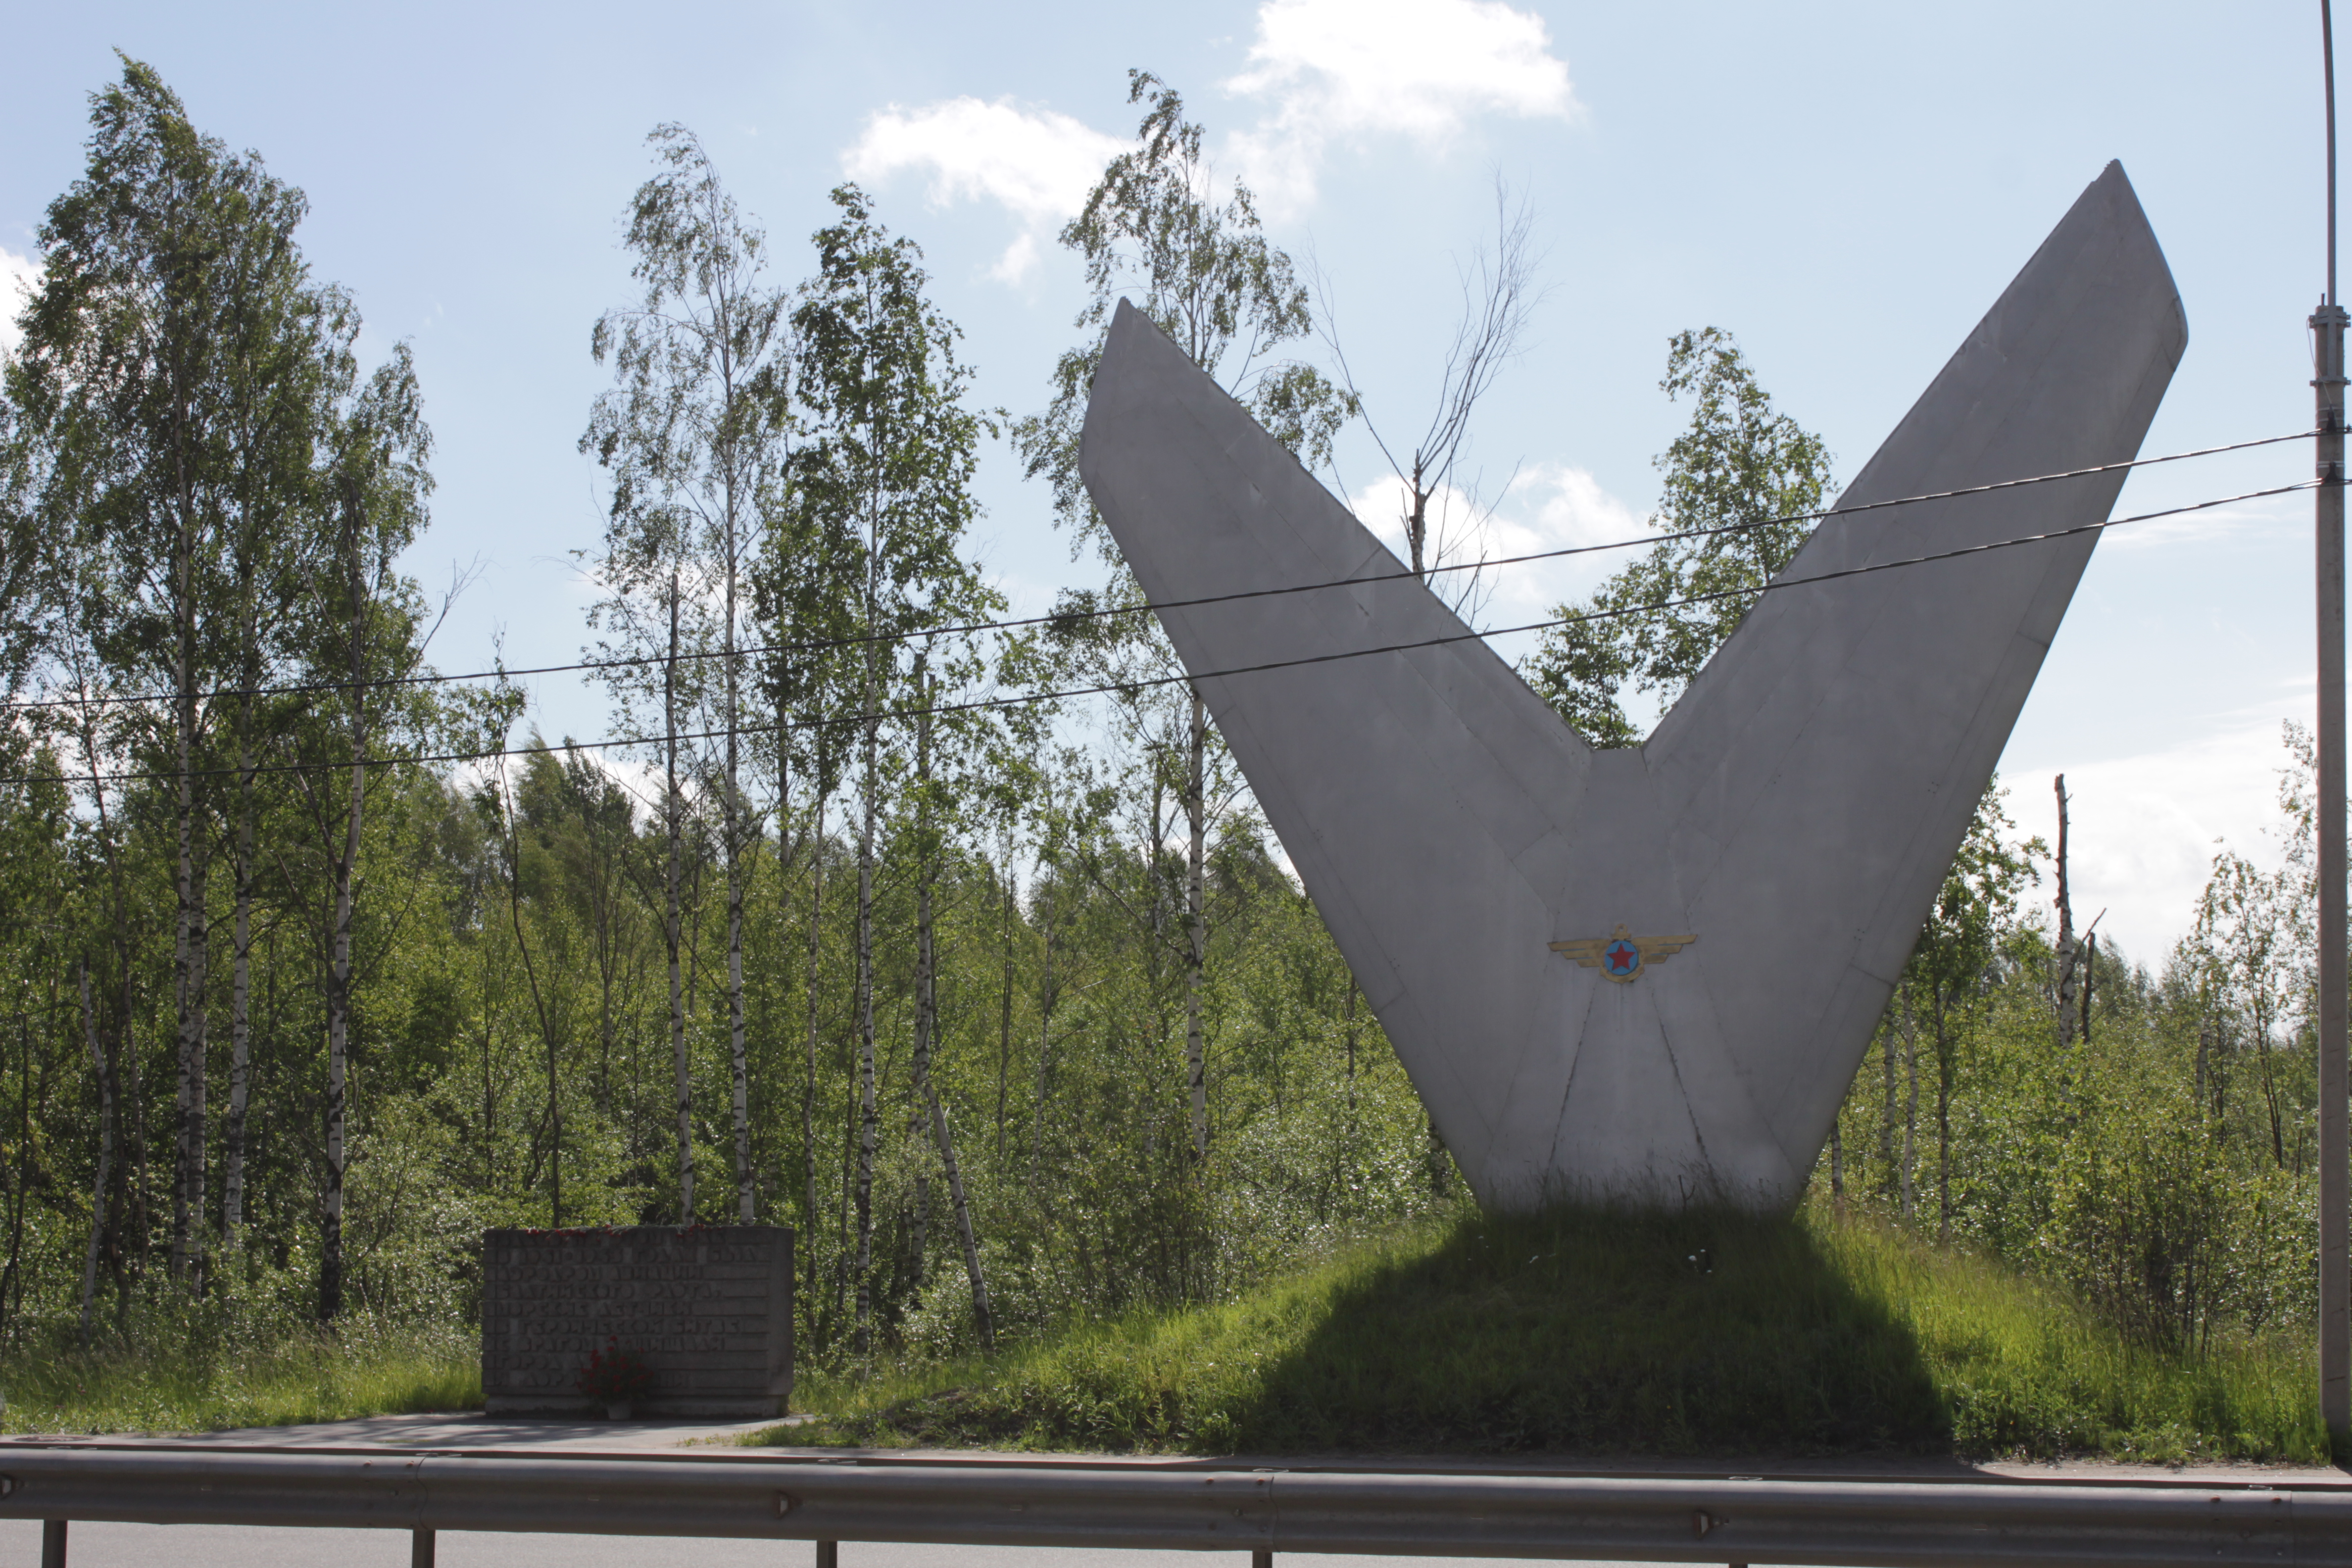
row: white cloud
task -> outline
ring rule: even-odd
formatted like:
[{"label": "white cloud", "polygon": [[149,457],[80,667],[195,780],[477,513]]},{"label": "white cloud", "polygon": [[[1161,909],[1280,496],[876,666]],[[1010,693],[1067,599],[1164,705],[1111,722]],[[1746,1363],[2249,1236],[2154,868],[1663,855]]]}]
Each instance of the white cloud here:
[{"label": "white cloud", "polygon": [[[1444,147],[1480,115],[1572,119],[1580,113],[1565,62],[1556,56],[1542,17],[1498,0],[1262,0],[1244,69],[1224,84],[1230,91],[1265,106],[1259,123],[1228,139],[1236,170],[1275,210],[1295,210],[1312,200],[1318,167],[1332,140],[1400,133],[1432,147]],[[912,110],[894,105],[874,115],[843,161],[851,178],[876,183],[909,170],[927,174],[933,205],[987,199],[1003,205],[1022,226],[992,270],[1003,281],[1016,282],[1032,269],[1059,225],[1076,213],[1108,162],[1131,144],[1053,110],[964,95]]]},{"label": "white cloud", "polygon": [[1106,166],[1127,144],[1055,111],[1020,108],[1010,98],[990,102],[966,96],[910,110],[893,106],[873,116],[844,161],[847,174],[857,181],[877,182],[908,169],[929,175],[929,199],[937,205],[974,199],[995,200],[1024,226],[992,270],[1003,281],[1016,281],[1034,265],[1040,253],[1039,239],[1076,215]]},{"label": "white cloud", "polygon": [[1459,134],[1472,117],[1486,114],[1570,120],[1580,112],[1565,62],[1555,55],[1542,17],[1496,0],[1264,0],[1246,68],[1225,84],[1234,93],[1272,100],[1266,121],[1234,139],[1244,177],[1276,206],[1303,206],[1313,195],[1316,173],[1328,140],[1376,133],[1400,133],[1441,148]]},{"label": "white cloud", "polygon": [[[2293,493],[2112,527],[2099,536],[2102,551],[2176,551],[2183,546],[2219,543],[2243,537],[2250,530],[2274,528],[2283,524],[2306,527],[2310,506],[2307,497]],[[2115,509],[2119,516],[2127,516],[2179,502],[2150,500],[2143,504],[2127,500]]]},{"label": "white cloud", "polygon": [[[1502,561],[1566,549],[1648,536],[1642,519],[1585,470],[1560,463],[1526,465],[1491,510],[1479,507],[1465,492],[1445,486],[1433,497],[1429,510],[1431,537],[1445,544],[1440,562]],[[1623,564],[1625,552],[1608,552],[1493,566],[1476,574],[1476,625],[1519,624],[1548,618],[1555,605],[1587,594],[1599,580]],[[1402,561],[1408,557],[1402,521],[1407,493],[1402,480],[1391,474],[1368,483],[1348,500],[1355,515]],[[1454,604],[1473,573],[1446,573],[1435,583],[1441,596]],[[1510,658],[1521,651],[1516,646],[1502,650]]]},{"label": "white cloud", "polygon": [[[1490,555],[1510,557],[1648,538],[1651,531],[1641,514],[1607,491],[1591,472],[1567,464],[1538,462],[1523,466],[1497,510],[1491,530]],[[1559,605],[1588,595],[1604,578],[1622,568],[1635,552],[1611,550],[1499,567],[1493,572],[1492,618],[1506,625],[1548,619]]]},{"label": "white cloud", "polygon": [[[2055,805],[2049,780],[2063,770],[2070,795],[2070,881],[2078,926],[2106,911],[2099,931],[2118,942],[2127,958],[2156,967],[2193,922],[2196,900],[2221,844],[2267,867],[2282,858],[2277,788],[2280,770],[2288,763],[2277,713],[2237,714],[2162,749],[2057,767],[2045,759],[2002,758],[2002,779],[2011,788],[2009,806],[2021,835],[2039,834],[2048,845],[2056,842]],[[2046,878],[2038,898],[2046,906],[2054,890]]]},{"label": "white cloud", "polygon": [[[1404,482],[1392,474],[1375,479],[1347,500],[1359,521],[1403,562],[1408,555],[1403,523],[1406,498]],[[1448,488],[1436,498],[1433,509],[1440,512],[1461,508],[1465,499]]]},{"label": "white cloud", "polygon": [[[1566,464],[1533,463],[1522,469],[1511,493],[1528,498],[1536,508],[1529,530],[1549,542],[1540,548],[1591,545],[1644,536],[1649,531],[1643,519],[1624,503],[1608,493],[1590,472]],[[1615,571],[1617,563],[1611,561],[1602,570]]]},{"label": "white cloud", "polygon": [[16,320],[31,291],[37,286],[43,270],[40,261],[0,247],[0,353],[13,353],[22,339]]}]

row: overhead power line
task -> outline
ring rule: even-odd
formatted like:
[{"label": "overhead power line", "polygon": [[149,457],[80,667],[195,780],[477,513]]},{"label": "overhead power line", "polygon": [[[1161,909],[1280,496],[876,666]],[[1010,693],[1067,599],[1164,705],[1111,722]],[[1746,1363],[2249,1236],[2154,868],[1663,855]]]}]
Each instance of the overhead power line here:
[{"label": "overhead power line", "polygon": [[[869,710],[817,720],[735,726],[737,736],[805,732],[880,721],[1030,707],[1073,698],[1136,691],[1514,636],[1790,589],[1912,566],[1981,555],[2013,547],[2092,534],[2112,528],[2315,489],[2318,480],[2305,480],[2189,504],[1945,551],[1770,582],[1759,587],[1727,588],[1644,605],[1595,611],[1519,625],[1199,672],[1099,683],[1096,685],[918,707]],[[483,749],[436,754],[370,757],[357,764],[373,768],[460,763],[725,738],[730,731],[715,730]],[[0,777],[0,787],[41,783],[106,784],[176,781],[184,777],[246,777],[294,773],[338,773],[355,765],[348,759],[330,763],[267,764],[256,767]]]},{"label": "overhead power line", "polygon": [[[766,657],[1077,623],[1121,616],[1368,585],[1746,532],[1795,522],[1818,521],[1892,508],[1981,495],[2312,438],[2315,431],[2300,432],[1972,486],[1697,529],[1638,536],[1489,559],[1435,565],[1418,574],[1408,569],[1181,600],[1110,606],[893,632],[866,633],[750,646],[733,651],[700,650],[450,674],[427,673],[357,681],[345,680],[223,688],[194,694],[199,701],[420,687]],[[151,692],[15,701],[0,705],[5,711],[95,710],[148,703],[181,702],[186,693]]]}]

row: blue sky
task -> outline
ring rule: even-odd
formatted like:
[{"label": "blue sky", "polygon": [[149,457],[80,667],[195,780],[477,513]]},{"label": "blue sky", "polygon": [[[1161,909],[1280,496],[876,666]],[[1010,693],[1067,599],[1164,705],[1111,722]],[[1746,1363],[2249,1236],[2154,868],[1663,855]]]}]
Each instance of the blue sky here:
[{"label": "blue sky", "polygon": [[[1576,542],[1637,532],[1657,493],[1652,461],[1682,421],[1656,387],[1670,332],[1709,323],[1735,331],[1782,407],[1828,438],[1842,479],[1857,469],[2084,184],[2120,157],[2164,243],[2186,302],[2192,342],[2147,447],[2162,452],[2304,428],[2310,408],[2304,321],[2322,283],[2320,77],[2312,6],[2100,4],[1597,5],[1499,0],[1215,0],[1183,7],[726,5],[661,13],[604,5],[354,6],[124,5],[22,7],[0,26],[12,68],[0,117],[0,267],[28,268],[42,209],[79,171],[89,93],[115,74],[115,47],[154,64],[205,131],[260,153],[314,203],[302,237],[316,269],[355,291],[374,347],[413,342],[438,445],[435,529],[409,563],[430,586],[464,561],[481,568],[435,650],[442,668],[478,667],[502,634],[509,663],[556,662],[578,653],[591,587],[572,562],[600,532],[598,474],[574,446],[602,378],[586,350],[596,313],[628,298],[619,221],[657,121],[691,124],[796,279],[831,185],[853,173],[928,254],[940,303],[964,327],[982,404],[1034,410],[1080,301],[1077,268],[1052,240],[1108,147],[1133,131],[1125,72],[1147,68],[1182,89],[1220,163],[1258,189],[1275,237],[1327,275],[1343,342],[1382,428],[1408,432],[1426,416],[1463,262],[1487,226],[1497,176],[1532,204],[1549,289],[1529,346],[1481,413],[1476,450],[1508,546]],[[2050,774],[2063,769],[2074,794],[2078,913],[2150,960],[2184,929],[2217,837],[2266,858],[2282,721],[2310,714],[2309,499],[2299,496],[2111,534],[2096,555],[2002,764],[2022,829],[2051,831]],[[1002,448],[982,468],[984,558],[1019,605],[1087,574]],[[2293,445],[2137,475],[2121,505],[2137,511],[2305,478],[2308,454]],[[1593,568],[1525,572],[1501,584],[1492,613],[1517,620],[1591,582]],[[596,692],[554,679],[537,687],[535,721],[551,734],[605,732]],[[1376,510],[1379,455],[1358,429],[1340,452],[1346,488]]]}]

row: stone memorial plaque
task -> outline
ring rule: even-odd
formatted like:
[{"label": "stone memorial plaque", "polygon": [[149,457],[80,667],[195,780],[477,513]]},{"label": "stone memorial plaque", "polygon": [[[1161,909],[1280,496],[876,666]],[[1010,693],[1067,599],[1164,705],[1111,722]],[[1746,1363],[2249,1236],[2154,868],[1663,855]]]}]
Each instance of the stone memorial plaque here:
[{"label": "stone memorial plaque", "polygon": [[591,1353],[614,1340],[651,1368],[651,1392],[633,1405],[637,1415],[761,1417],[784,1414],[793,1381],[793,1232],[789,1227],[697,1226],[551,1231],[498,1229],[484,1233],[482,1381],[488,1412],[586,1412],[594,1407],[577,1384]]}]

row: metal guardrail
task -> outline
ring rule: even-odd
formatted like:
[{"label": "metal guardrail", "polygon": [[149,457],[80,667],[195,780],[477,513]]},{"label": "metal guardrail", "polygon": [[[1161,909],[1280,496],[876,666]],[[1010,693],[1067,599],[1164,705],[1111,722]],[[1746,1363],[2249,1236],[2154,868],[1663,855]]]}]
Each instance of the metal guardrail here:
[{"label": "metal guardrail", "polygon": [[834,1568],[841,1542],[1249,1552],[1260,1568],[1277,1552],[1834,1565],[1838,1568],[1948,1568],[2000,1563],[2352,1568],[2352,1485],[1641,1477],[1240,1468],[997,1460],[833,1459],[763,1455],[673,1457],[387,1450],[276,1450],[16,1442],[0,1446],[0,1518],[46,1520],[43,1568],[65,1568],[66,1521],[394,1529],[414,1531],[414,1563],[429,1568],[438,1530],[805,1540],[816,1542],[818,1568]]}]

